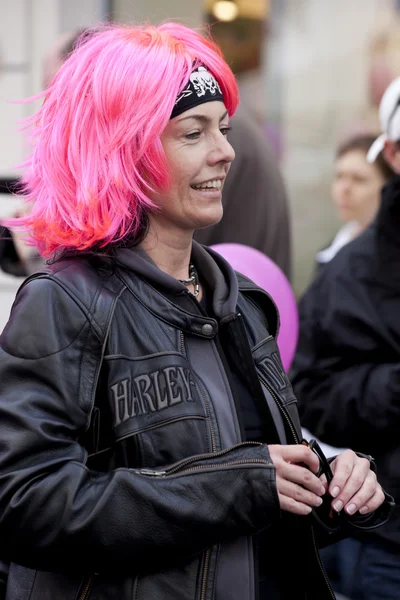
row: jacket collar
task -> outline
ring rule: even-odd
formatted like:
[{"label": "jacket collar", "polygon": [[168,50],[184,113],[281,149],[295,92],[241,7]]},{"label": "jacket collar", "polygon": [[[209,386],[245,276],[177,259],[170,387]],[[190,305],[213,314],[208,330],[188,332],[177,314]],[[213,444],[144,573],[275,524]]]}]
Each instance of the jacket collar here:
[{"label": "jacket collar", "polygon": [[143,249],[139,247],[118,249],[116,253],[116,263],[125,269],[119,272],[130,291],[157,317],[186,332],[208,338],[213,337],[218,331],[218,321],[235,314],[238,297],[238,284],[236,274],[227,262],[219,254],[193,241],[192,254],[192,260],[195,265],[202,280],[207,282],[212,294],[213,311],[217,320],[205,316],[196,300],[189,294],[186,287],[176,279],[161,270],[146,253]]}]

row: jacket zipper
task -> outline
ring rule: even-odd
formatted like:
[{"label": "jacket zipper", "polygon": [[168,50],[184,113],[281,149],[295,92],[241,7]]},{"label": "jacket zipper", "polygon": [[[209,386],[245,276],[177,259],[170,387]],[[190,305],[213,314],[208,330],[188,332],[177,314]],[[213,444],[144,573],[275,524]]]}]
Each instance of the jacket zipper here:
[{"label": "jacket zipper", "polygon": [[154,470],[148,469],[140,469],[135,471],[138,473],[151,476],[163,476],[172,474],[176,472],[181,471],[186,467],[192,464],[201,460],[207,459],[211,457],[214,458],[224,456],[229,453],[238,448],[246,446],[261,446],[262,444],[258,442],[242,442],[231,447],[227,449],[212,453],[212,455],[208,454],[200,454],[185,460],[172,467],[163,471]]},{"label": "jacket zipper", "polygon": [[[203,390],[202,386],[199,386],[200,391],[203,399],[210,428],[211,440],[211,450],[214,455],[216,452],[216,444],[214,430],[212,422],[211,415],[210,407],[205,394]],[[210,558],[211,554],[211,550],[207,549],[205,553],[202,577],[201,592],[201,596],[200,600],[205,600],[205,598],[207,587],[208,575]],[[181,330],[181,344],[182,352],[186,357],[186,352],[185,345],[184,334]]]},{"label": "jacket zipper", "polygon": [[[186,461],[186,464],[164,471],[140,470],[139,472],[144,475],[156,477],[164,477],[178,472],[181,473],[186,473],[204,470],[211,468],[207,465],[190,466],[190,461]],[[200,600],[206,600],[206,595],[210,560],[211,554],[211,549],[209,548],[205,551],[201,588],[201,593]],[[221,463],[215,466],[214,469],[222,468],[228,465],[231,467],[235,466],[249,464],[247,465],[261,464],[269,466],[273,466],[272,462],[270,461],[259,459],[255,459],[251,460],[238,460],[225,463]],[[246,445],[262,445],[257,442],[246,442],[235,446],[236,447]],[[214,454],[215,456],[227,454],[226,450]],[[185,468],[186,465],[190,468]]]},{"label": "jacket zipper", "polygon": [[[262,464],[270,466],[273,466],[273,462],[261,459],[249,459],[243,460],[232,461],[218,464],[212,469],[217,470],[226,466],[250,465],[258,464]],[[197,465],[199,466],[194,466],[187,469],[179,470],[175,471],[175,473],[167,473],[162,476],[167,476],[178,472],[181,473],[186,473],[198,471],[203,470],[209,470],[211,466],[205,465]]]},{"label": "jacket zipper", "polygon": [[[200,600],[206,600],[206,595],[210,560],[211,554],[211,549],[209,548],[205,551],[202,579]],[[272,467],[273,463],[270,461],[259,459],[255,459],[251,460],[241,460],[217,464],[213,469],[223,468],[226,466],[232,467],[236,466],[261,464]],[[204,465],[200,465],[198,466],[193,466],[178,472],[183,473],[187,473],[204,470],[207,470],[211,467]],[[157,475],[162,476],[162,473],[158,472]],[[163,476],[165,476],[172,473],[165,473]],[[156,476],[156,473],[151,474]]]},{"label": "jacket zipper", "polygon": [[78,600],[87,600],[93,581],[94,577],[92,574],[85,577],[87,578],[83,580],[82,590],[79,595]]},{"label": "jacket zipper", "polygon": [[291,419],[287,412],[282,405],[274,391],[272,389],[260,375],[258,375],[258,379],[262,384],[266,388],[273,398],[280,411],[287,423],[289,427],[295,441],[298,445],[300,441],[295,430],[295,428]]},{"label": "jacket zipper", "polygon": [[183,331],[180,331],[181,346],[181,350],[183,355],[186,356],[186,352],[185,345],[184,335]]},{"label": "jacket zipper", "polygon": [[[296,444],[300,444],[298,437],[291,419],[287,412],[282,405],[274,392],[261,376],[258,376],[260,381],[266,388],[272,396],[280,411],[283,416],[288,424]],[[335,600],[335,596],[332,588],[321,561],[315,540],[315,536],[313,528],[312,529],[313,545],[318,565],[320,569],[328,588],[330,594],[333,600]]]},{"label": "jacket zipper", "polygon": [[[191,467],[182,470],[178,469],[173,472],[151,470],[147,469],[143,469],[139,471],[140,474],[152,477],[164,477],[178,473],[182,474],[192,472],[203,470],[209,470],[211,466],[205,465],[200,465]],[[226,466],[230,466],[262,464],[270,466],[273,466],[273,462],[261,459],[249,459],[247,460],[242,460],[220,463],[213,467],[214,470],[218,470],[218,468],[222,468]]]},{"label": "jacket zipper", "polygon": [[[205,600],[207,586],[209,566],[211,554],[211,550],[207,549],[205,553],[204,560],[201,589],[201,595],[200,600]],[[210,426],[211,442],[211,449],[213,454],[216,454],[216,444],[214,430],[211,417],[210,407],[204,392],[201,385],[200,388],[201,393],[204,403],[208,420]],[[181,330],[181,348],[182,354],[186,356],[186,352],[184,334]],[[152,476],[160,476],[160,475],[153,473]],[[143,469],[141,472],[143,473]]]},{"label": "jacket zipper", "polygon": [[336,597],[333,590],[329,580],[327,576],[320,557],[315,538],[314,530],[312,527],[312,533],[313,545],[318,564],[319,566],[325,581],[330,594],[332,599],[334,600],[337,598]]},{"label": "jacket zipper", "polygon": [[211,414],[209,404],[203,391],[202,386],[199,386],[203,399],[206,409],[207,416],[209,423],[210,426],[211,440],[212,453],[216,453],[216,447],[215,436],[211,418]]},{"label": "jacket zipper", "polygon": [[209,548],[205,551],[204,563],[202,580],[201,589],[201,595],[200,600],[205,600],[206,598],[208,575],[210,561],[211,553],[211,549]]}]

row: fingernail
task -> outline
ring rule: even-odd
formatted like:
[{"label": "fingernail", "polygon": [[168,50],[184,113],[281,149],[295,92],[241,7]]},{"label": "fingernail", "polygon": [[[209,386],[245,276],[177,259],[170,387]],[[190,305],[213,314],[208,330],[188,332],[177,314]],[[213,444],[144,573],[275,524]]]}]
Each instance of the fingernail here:
[{"label": "fingernail", "polygon": [[357,506],[353,503],[346,507],[346,512],[351,515],[355,513],[357,509]]},{"label": "fingernail", "polygon": [[321,489],[321,495],[325,495],[326,491],[324,487],[325,486],[321,486],[320,491]]},{"label": "fingernail", "polygon": [[360,514],[367,514],[369,512],[369,508],[367,506],[363,506],[360,510]]},{"label": "fingernail", "polygon": [[338,495],[340,491],[339,487],[335,486],[332,490],[331,492],[331,496],[334,498]]},{"label": "fingernail", "polygon": [[312,509],[312,508],[308,506],[305,508],[306,514],[307,514],[311,513]]},{"label": "fingernail", "polygon": [[337,501],[333,506],[333,507],[336,512],[340,512],[342,510],[343,506],[343,502],[341,501]]},{"label": "fingernail", "polygon": [[316,504],[317,506],[321,506],[323,502],[323,499],[319,497],[316,500]]}]

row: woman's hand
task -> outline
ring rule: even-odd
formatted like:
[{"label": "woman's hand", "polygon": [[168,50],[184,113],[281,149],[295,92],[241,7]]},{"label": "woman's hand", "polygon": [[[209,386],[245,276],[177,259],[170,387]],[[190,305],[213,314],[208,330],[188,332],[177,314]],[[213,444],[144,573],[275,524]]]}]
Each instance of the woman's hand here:
[{"label": "woman's hand", "polygon": [[362,515],[372,512],[378,508],[384,501],[384,494],[381,487],[377,481],[376,475],[370,468],[370,463],[368,459],[358,457],[352,450],[346,450],[337,456],[331,464],[331,468],[334,476],[329,486],[329,493],[334,499],[332,502],[332,507],[336,512],[340,512],[344,508],[345,512],[350,515],[354,515],[357,511]]},{"label": "woman's hand", "polygon": [[299,515],[306,515],[310,513],[312,508],[320,506],[322,502],[321,496],[327,492],[321,482],[314,473],[318,472],[320,466],[318,457],[308,448],[304,445],[268,445],[269,451],[276,470],[276,483],[281,509]]}]

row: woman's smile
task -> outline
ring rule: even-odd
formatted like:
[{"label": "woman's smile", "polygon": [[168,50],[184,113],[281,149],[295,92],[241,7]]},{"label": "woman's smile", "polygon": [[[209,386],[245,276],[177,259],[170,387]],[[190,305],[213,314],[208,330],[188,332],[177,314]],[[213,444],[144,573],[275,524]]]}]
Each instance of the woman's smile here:
[{"label": "woman's smile", "polygon": [[227,133],[229,129],[229,116],[224,103],[220,101],[211,101],[184,112],[181,116],[171,119],[161,137],[164,150],[171,173],[172,183],[168,190],[157,195],[153,201],[163,210],[152,215],[151,226],[157,226],[157,221],[167,222],[185,232],[210,226],[220,221],[222,217],[222,192],[225,179],[235,155],[232,147],[227,139]]}]

